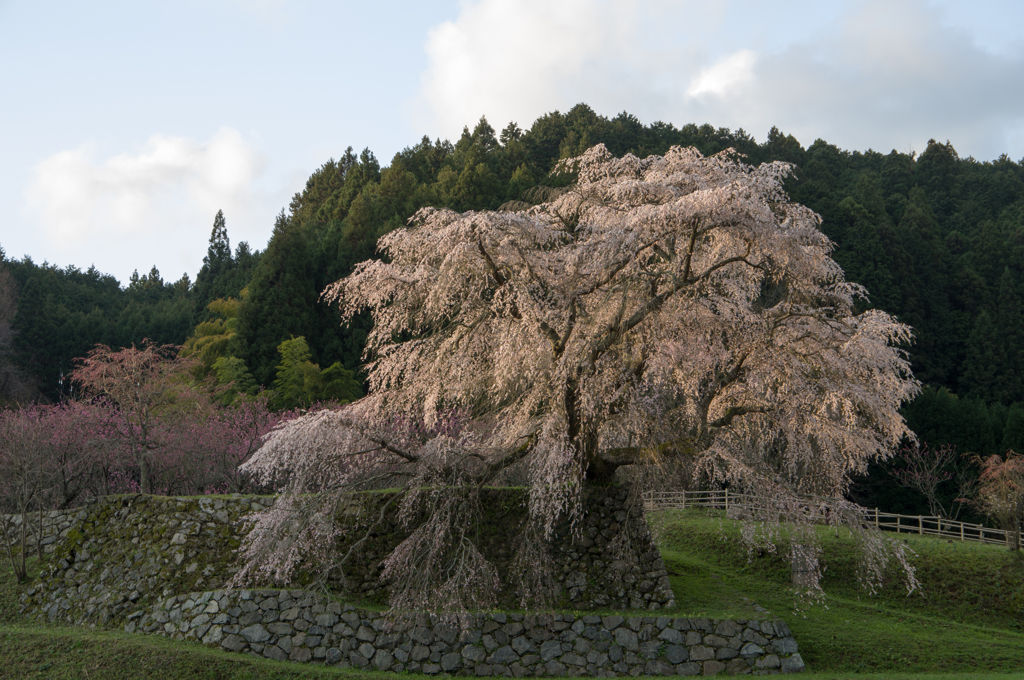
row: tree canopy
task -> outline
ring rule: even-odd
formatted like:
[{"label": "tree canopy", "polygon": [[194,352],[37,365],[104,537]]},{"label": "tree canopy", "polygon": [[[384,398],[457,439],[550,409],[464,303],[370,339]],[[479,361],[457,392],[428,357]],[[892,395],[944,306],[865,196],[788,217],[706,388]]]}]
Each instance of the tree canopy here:
[{"label": "tree canopy", "polygon": [[[174,282],[144,267],[124,285],[96,270],[11,259],[0,250],[0,280],[0,343],[0,404],[67,398],[69,368],[98,342],[116,349],[151,341],[181,346],[189,336],[213,342],[202,370],[222,360],[217,376],[249,392],[273,387],[281,357],[276,347],[293,337],[305,337],[311,360],[329,371],[335,363],[362,380],[362,354],[373,321],[367,312],[338,332],[338,308],[320,296],[329,284],[352,273],[355,264],[378,256],[377,239],[400,226],[425,205],[460,211],[495,209],[510,201],[529,201],[538,184],[564,188],[572,176],[548,174],[558,163],[602,142],[614,156],[664,154],[673,146],[695,147],[708,157],[732,147],[752,165],[779,160],[796,165],[783,184],[792,198],[822,216],[822,232],[836,245],[831,255],[849,280],[865,286],[872,296],[855,300],[855,310],[881,309],[914,328],[914,343],[904,346],[925,392],[902,411],[920,439],[934,446],[954,443],[960,451],[987,456],[1005,454],[1004,442],[1022,441],[1014,414],[1024,408],[1024,365],[1021,361],[1020,299],[1024,299],[1024,163],[1004,157],[984,162],[958,155],[951,142],[931,140],[922,152],[844,150],[819,138],[806,146],[774,127],[760,143],[744,130],[689,123],[679,126],[659,120],[645,125],[627,111],[607,118],[581,103],[566,112],[553,111],[521,126],[511,122],[499,133],[483,118],[451,140],[421,138],[383,163],[367,149],[357,153],[350,147],[316,169],[280,216],[263,256],[242,241],[231,255],[228,231],[232,215],[214,216],[206,258],[194,283],[184,276]],[[928,512],[925,498],[893,485],[876,484],[886,470],[876,469],[869,483],[857,483],[853,495],[859,502],[909,514]],[[207,305],[220,297],[240,300],[235,322]],[[937,403],[947,418],[930,415]],[[946,502],[959,496],[946,486]]]},{"label": "tree canopy", "polygon": [[910,340],[910,328],[881,310],[856,310],[863,288],[845,280],[813,211],[789,200],[782,185],[792,166],[781,162],[747,166],[731,150],[705,158],[697,149],[674,147],[663,156],[616,158],[601,144],[558,166],[574,180],[537,205],[514,210],[477,212],[427,208],[377,242],[386,259],[365,261],[325,292],[348,320],[369,309],[374,326],[366,341],[370,394],[346,408],[288,421],[245,466],[264,481],[288,479],[287,490],[249,536],[247,571],[287,579],[305,549],[329,544],[338,495],[377,484],[401,485],[404,516],[427,507],[427,518],[385,562],[394,605],[415,600],[427,606],[453,606],[411,589],[423,581],[424,541],[445,555],[432,565],[467,591],[462,606],[478,601],[486,561],[472,545],[470,508],[480,488],[516,472],[528,481],[531,521],[515,543],[525,555],[551,537],[557,521],[578,516],[585,483],[609,483],[620,466],[685,467],[689,473],[777,500],[808,493],[841,499],[852,475],[911,435],[897,409],[920,389],[900,344]]}]

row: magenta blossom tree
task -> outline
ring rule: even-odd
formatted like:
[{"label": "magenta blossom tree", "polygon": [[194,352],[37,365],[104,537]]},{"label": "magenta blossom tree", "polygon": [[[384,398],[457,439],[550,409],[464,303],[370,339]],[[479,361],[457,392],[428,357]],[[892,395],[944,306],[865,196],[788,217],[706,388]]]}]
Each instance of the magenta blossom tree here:
[{"label": "magenta blossom tree", "polygon": [[[897,409],[919,389],[899,344],[910,341],[911,329],[878,310],[856,313],[853,302],[866,291],[844,279],[815,213],[788,200],[782,184],[792,167],[778,162],[750,168],[729,151],[706,158],[694,149],[673,148],[664,156],[615,158],[601,144],[560,166],[576,180],[538,205],[464,214],[426,208],[377,243],[385,259],[365,262],[323,294],[348,320],[368,308],[375,323],[367,342],[370,395],[352,405],[288,421],[243,468],[261,479],[288,479],[288,489],[250,532],[243,577],[287,579],[302,561],[325,570],[337,566],[327,552],[339,530],[334,518],[345,493],[379,484],[402,487],[398,508],[401,518],[427,517],[384,563],[394,605],[458,611],[493,599],[497,573],[473,543],[478,489],[515,475],[528,483],[530,519],[509,542],[520,549],[513,572],[529,583],[558,522],[578,519],[585,486],[612,482],[620,468],[689,466],[704,481],[754,493],[792,520],[800,522],[802,493],[826,499],[834,522],[846,518],[864,538],[874,584],[892,551],[907,566],[899,547],[861,528],[855,508],[841,501],[852,473],[863,473],[870,460],[888,455],[909,432]],[[405,418],[424,424],[421,431],[395,426]],[[464,414],[454,427],[444,426],[451,414]]]}]

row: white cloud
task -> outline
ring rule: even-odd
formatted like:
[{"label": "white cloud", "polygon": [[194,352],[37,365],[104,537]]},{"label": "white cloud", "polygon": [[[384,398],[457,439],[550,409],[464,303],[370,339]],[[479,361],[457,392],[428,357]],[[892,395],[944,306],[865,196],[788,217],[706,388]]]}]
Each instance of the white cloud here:
[{"label": "white cloud", "polygon": [[[263,155],[236,131],[225,127],[206,142],[160,135],[152,136],[138,153],[123,153],[97,162],[92,145],[56,153],[35,166],[33,179],[26,190],[27,212],[35,218],[49,247],[77,262],[90,259],[102,271],[111,272],[123,280],[133,268],[145,271],[154,262],[168,278],[177,278],[182,271],[196,272],[202,261],[216,210],[223,209],[228,220],[229,234],[235,242],[266,231],[260,217],[263,200],[253,188],[265,166]],[[153,261],[141,262],[126,253],[143,245]]]},{"label": "white cloud", "polygon": [[432,126],[445,136],[457,137],[463,125],[472,124],[482,115],[504,124],[513,119],[525,125],[579,89],[582,82],[596,88],[605,76],[597,66],[608,57],[628,63],[631,44],[632,21],[628,13],[621,11],[627,3],[610,3],[603,9],[596,0],[526,0],[519,2],[486,0],[464,5],[459,18],[442,24],[431,30],[425,47],[430,63],[422,83],[422,97],[433,118]]},{"label": "white cloud", "polygon": [[842,4],[810,3],[781,12],[777,3],[724,0],[711,6],[703,2],[639,2],[635,0],[566,0],[562,2],[480,0],[463,4],[459,16],[431,31],[418,108],[439,135],[453,137],[484,114],[498,130],[512,119],[525,127],[542,114],[586,102],[604,116],[627,110],[645,122],[702,123],[746,129],[761,139],[774,124],[809,146],[817,137],[849,149],[922,149],[929,137],[951,141],[960,153],[988,160],[1006,151],[1015,159],[1024,156],[1020,130],[1024,122],[1024,87],[1024,56],[1004,49],[988,49],[979,42],[979,28],[956,22],[945,6],[924,0],[848,0]]},{"label": "white cloud", "polygon": [[750,50],[742,50],[726,57],[709,67],[700,71],[692,81],[686,92],[690,97],[699,97],[706,94],[711,94],[720,96],[725,95],[751,82],[753,78],[753,68],[757,58],[755,53]]}]

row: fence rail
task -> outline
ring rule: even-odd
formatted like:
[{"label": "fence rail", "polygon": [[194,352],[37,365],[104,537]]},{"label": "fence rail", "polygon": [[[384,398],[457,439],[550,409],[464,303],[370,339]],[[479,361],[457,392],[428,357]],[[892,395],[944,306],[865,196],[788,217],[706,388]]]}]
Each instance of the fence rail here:
[{"label": "fence rail", "polygon": [[[865,508],[863,515],[865,523],[884,530],[991,544],[1010,545],[1014,537],[1011,532],[970,523],[930,516],[913,516],[883,512],[876,508]],[[708,491],[654,492],[643,493],[645,510],[682,509],[693,507],[702,507],[728,510],[732,508],[756,508],[757,500],[753,496],[721,490]]]}]

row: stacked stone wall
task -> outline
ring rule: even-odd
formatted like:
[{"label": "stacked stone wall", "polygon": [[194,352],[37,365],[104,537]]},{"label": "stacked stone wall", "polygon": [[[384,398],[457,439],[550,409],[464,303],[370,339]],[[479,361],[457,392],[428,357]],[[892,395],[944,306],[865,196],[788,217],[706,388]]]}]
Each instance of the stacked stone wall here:
[{"label": "stacked stone wall", "polygon": [[184,592],[222,588],[236,571],[234,550],[239,546],[239,520],[251,512],[271,506],[274,497],[201,497],[179,498],[139,495],[103,497],[65,515],[59,539],[50,544],[50,560],[40,578],[22,598],[22,611],[32,617],[55,622],[120,625],[127,614],[141,606],[149,606],[161,598]]},{"label": "stacked stone wall", "polygon": [[300,590],[247,590],[195,593],[169,598],[148,609],[131,613],[125,631],[143,631],[207,644],[273,659],[309,662],[383,671],[480,676],[581,676],[601,677],[651,675],[771,674],[797,672],[805,668],[796,643],[784,621],[730,620],[644,616],[553,614],[534,615],[491,613],[472,615],[468,626],[459,626],[422,614],[392,616],[335,602]]},{"label": "stacked stone wall", "polygon": [[[555,575],[562,587],[560,606],[581,610],[601,608],[657,610],[675,605],[664,564],[648,530],[641,503],[631,503],[627,487],[588,488],[584,503],[585,510],[578,526],[572,527],[565,523],[555,529],[551,552]],[[391,497],[387,493],[361,497],[359,507],[344,512],[357,517],[345,534],[363,542],[345,570],[346,582],[336,584],[336,588],[382,604],[387,601],[380,579],[381,562],[409,533],[392,512],[375,526],[368,539],[364,539],[369,518],[378,519],[380,507]],[[514,555],[526,517],[526,491],[521,489],[491,489],[484,492],[485,517],[473,539],[478,548],[496,567],[502,582],[508,583],[508,567]],[[498,604],[504,608],[519,608],[521,602],[510,588],[501,593]],[[341,551],[346,551],[349,544],[342,544]]]},{"label": "stacked stone wall", "polygon": [[[274,498],[266,496],[172,498],[129,494],[99,499],[55,519],[50,563],[38,584],[31,588],[21,605],[30,616],[78,624],[98,623],[119,625],[128,610],[178,593],[222,589],[237,570],[236,551],[244,534],[243,517],[272,505]],[[580,610],[599,608],[656,610],[675,605],[665,566],[648,532],[641,506],[629,504],[627,491],[619,487],[590,491],[578,532],[565,525],[557,531],[552,551],[555,574],[562,587],[557,606]],[[345,583],[333,582],[334,590],[355,600],[387,604],[387,586],[380,581],[381,562],[406,535],[393,515],[375,527],[347,567]],[[522,490],[497,489],[486,491],[485,504],[490,510],[478,537],[480,550],[496,565],[504,582],[525,513]],[[384,494],[370,494],[352,499],[360,511],[345,510],[354,516],[345,536],[362,538],[369,528],[365,518],[377,516],[376,509],[389,498]],[[620,542],[625,531],[630,536],[627,559],[608,549],[610,542]],[[513,588],[503,590],[498,605],[509,609],[520,606]]]},{"label": "stacked stone wall", "polygon": [[[37,546],[46,554],[50,554],[54,551],[56,542],[67,534],[75,523],[83,516],[83,510],[78,508],[64,511],[54,510],[46,511],[42,513],[30,512],[27,519],[26,542],[30,552],[36,552]],[[21,528],[26,519],[20,514],[0,515],[0,520],[5,526],[8,536],[12,537],[15,544],[20,547]]]},{"label": "stacked stone wall", "polygon": [[[401,671],[474,675],[606,675],[787,672],[803,668],[796,646],[783,622],[686,619],[663,616],[583,616],[559,613],[534,615],[476,614],[465,632],[423,615],[401,616],[390,624],[383,614],[310,595],[295,584],[288,590],[222,590],[236,571],[236,551],[244,535],[244,517],[271,506],[275,498],[254,496],[173,498],[131,495],[103,498],[66,513],[51,513],[44,539],[50,558],[43,574],[22,597],[22,613],[45,621],[122,627],[131,632],[157,633],[263,656]],[[559,608],[570,610],[661,610],[675,606],[667,574],[639,507],[630,505],[624,488],[591,489],[578,531],[559,528],[552,557],[564,592]],[[345,583],[351,600],[386,602],[387,587],[379,582],[379,562],[404,536],[393,518],[373,528]],[[522,492],[504,489],[484,500],[491,511],[479,536],[481,551],[505,571],[524,514]],[[346,510],[357,535],[369,527],[358,518],[374,516],[385,495],[367,495]],[[627,564],[608,548],[628,538],[633,564]]]}]

